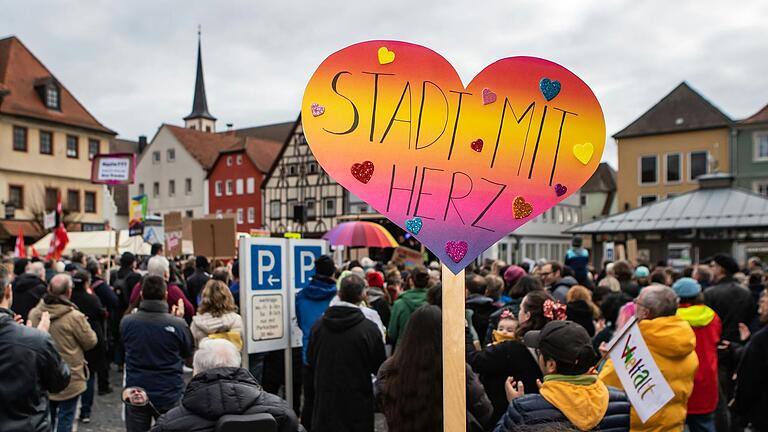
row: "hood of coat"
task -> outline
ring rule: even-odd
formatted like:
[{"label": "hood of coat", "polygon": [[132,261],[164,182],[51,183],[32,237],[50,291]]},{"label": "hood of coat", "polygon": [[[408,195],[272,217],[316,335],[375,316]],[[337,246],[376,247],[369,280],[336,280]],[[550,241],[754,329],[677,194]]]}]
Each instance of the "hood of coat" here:
[{"label": "hood of coat", "polygon": [[379,300],[379,299],[386,298],[384,293],[382,289],[378,287],[368,287],[366,293],[367,291],[367,295],[368,303],[371,304]]},{"label": "hood of coat", "polygon": [[302,289],[297,296],[313,300],[329,300],[335,296],[337,292],[336,284],[332,279],[319,276],[314,276],[307,287]]},{"label": "hood of coat", "polygon": [[26,291],[30,289],[41,285],[45,285],[45,282],[36,275],[28,273],[25,273],[15,278],[13,284],[13,292],[16,294]]},{"label": "hood of coat", "polygon": [[365,317],[362,311],[358,307],[344,306],[330,306],[325,312],[322,318],[323,325],[327,327],[330,330],[336,332],[342,332],[356,325],[365,320]]},{"label": "hood of coat", "polygon": [[494,303],[494,300],[490,297],[485,296],[480,294],[470,294],[466,300],[466,305],[489,305]]},{"label": "hood of coat", "polygon": [[413,311],[425,303],[426,299],[426,294],[427,290],[424,288],[415,288],[402,292],[398,297],[397,301],[402,302],[408,306],[409,310]]},{"label": "hood of coat", "polygon": [[580,430],[592,430],[601,422],[607,412],[609,401],[609,393],[606,385],[595,376],[579,376],[569,377],[565,380],[545,378],[545,381],[540,389],[540,394],[549,402],[560,410],[570,422]]},{"label": "hood of coat", "polygon": [[228,331],[236,324],[236,320],[240,319],[239,315],[232,313],[228,313],[218,317],[215,317],[209,313],[198,314],[193,317],[193,321],[199,329],[208,334],[226,331]]},{"label": "hood of coat", "polygon": [[695,350],[696,339],[695,334],[687,321],[677,316],[669,316],[646,320],[640,320],[639,325],[644,340],[650,351],[671,359],[685,357]]},{"label": "hood of coat", "polygon": [[553,289],[558,287],[561,286],[571,287],[575,285],[578,285],[578,281],[572,276],[565,276],[553,285]]},{"label": "hood of coat", "polygon": [[241,414],[254,405],[258,403],[263,391],[258,382],[246,369],[229,367],[211,369],[194,376],[187,387],[181,403],[188,410],[201,417],[211,420],[218,420],[221,416],[229,414]]},{"label": "hood of coat", "polygon": [[687,306],[681,305],[677,311],[677,316],[685,320],[693,327],[703,327],[711,323],[714,319],[716,315],[713,309],[705,305],[697,305]]},{"label": "hood of coat", "polygon": [[39,305],[41,312],[48,312],[50,317],[51,322],[61,318],[74,310],[79,310],[76,306],[68,300],[47,294],[43,299]]}]

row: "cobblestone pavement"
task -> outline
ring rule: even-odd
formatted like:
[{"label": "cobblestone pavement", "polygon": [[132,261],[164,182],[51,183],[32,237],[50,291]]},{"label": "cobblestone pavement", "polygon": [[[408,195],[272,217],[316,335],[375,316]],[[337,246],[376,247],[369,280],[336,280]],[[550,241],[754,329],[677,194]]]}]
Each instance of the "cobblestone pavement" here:
[{"label": "cobblestone pavement", "polygon": [[[90,424],[76,423],[77,432],[122,432],[126,430],[122,418],[122,403],[120,400],[120,385],[122,377],[113,367],[110,379],[113,389],[113,393],[106,395],[95,397],[91,420]],[[376,414],[376,419],[375,432],[386,432],[387,429],[384,416],[380,414]]]}]

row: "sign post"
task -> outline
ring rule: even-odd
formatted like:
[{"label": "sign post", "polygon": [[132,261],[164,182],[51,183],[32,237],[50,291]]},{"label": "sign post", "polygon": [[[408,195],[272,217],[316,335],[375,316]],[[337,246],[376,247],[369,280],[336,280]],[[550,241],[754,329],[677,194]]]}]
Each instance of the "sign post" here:
[{"label": "sign post", "polygon": [[466,398],[465,315],[465,271],[454,274],[443,264],[442,269],[442,322],[443,378],[443,398],[444,432],[464,432],[466,423]]}]

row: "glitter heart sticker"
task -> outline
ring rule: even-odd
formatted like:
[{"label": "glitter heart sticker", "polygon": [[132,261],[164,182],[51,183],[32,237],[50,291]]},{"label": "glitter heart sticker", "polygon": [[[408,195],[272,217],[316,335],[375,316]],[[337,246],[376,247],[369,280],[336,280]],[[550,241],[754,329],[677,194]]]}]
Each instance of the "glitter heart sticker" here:
[{"label": "glitter heart sticker", "polygon": [[513,204],[513,213],[515,219],[521,219],[529,216],[533,211],[533,206],[529,203],[522,197],[519,196],[514,199]]},{"label": "glitter heart sticker", "polygon": [[311,106],[311,111],[313,116],[316,117],[323,115],[325,111],[325,107],[320,105],[314,102]]},{"label": "glitter heart sticker", "polygon": [[383,46],[378,49],[378,60],[381,65],[392,63],[395,59],[395,53],[384,46]]},{"label": "glitter heart sticker", "polygon": [[456,263],[458,263],[463,259],[466,254],[468,250],[468,246],[467,242],[463,241],[449,241],[446,243],[445,250],[446,254]]},{"label": "glitter heart sticker", "polygon": [[374,172],[374,164],[370,161],[365,161],[362,163],[356,163],[352,165],[351,170],[353,177],[362,183],[367,184],[370,180]]},{"label": "glitter heart sticker", "polygon": [[476,152],[482,152],[483,147],[484,143],[482,139],[477,139],[477,140],[471,142],[471,148]]},{"label": "glitter heart sticker", "polygon": [[561,89],[561,85],[559,81],[550,80],[549,78],[542,78],[540,81],[540,89],[543,95],[547,101],[550,101],[556,97],[559,93]]},{"label": "glitter heart sticker", "polygon": [[554,186],[554,188],[555,192],[558,197],[562,196],[567,193],[567,187],[559,183]]},{"label": "glitter heart sticker", "polygon": [[417,235],[421,230],[423,226],[423,220],[419,217],[414,217],[413,219],[409,219],[405,221],[405,226],[408,231],[415,235]]},{"label": "glitter heart sticker", "polygon": [[486,105],[494,103],[497,99],[497,95],[491,90],[487,88],[484,88],[482,92],[482,97],[483,105]]}]

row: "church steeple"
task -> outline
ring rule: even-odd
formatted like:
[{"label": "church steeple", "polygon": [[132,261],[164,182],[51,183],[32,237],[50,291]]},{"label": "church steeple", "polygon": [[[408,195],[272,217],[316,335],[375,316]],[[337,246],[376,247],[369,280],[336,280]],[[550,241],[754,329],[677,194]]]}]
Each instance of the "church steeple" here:
[{"label": "church steeple", "polygon": [[207,132],[215,132],[215,124],[216,118],[211,115],[208,110],[207,100],[204,81],[201,48],[201,33],[199,25],[198,28],[198,43],[197,68],[195,88],[192,111],[188,116],[184,117],[185,123],[185,127],[199,130]]}]

